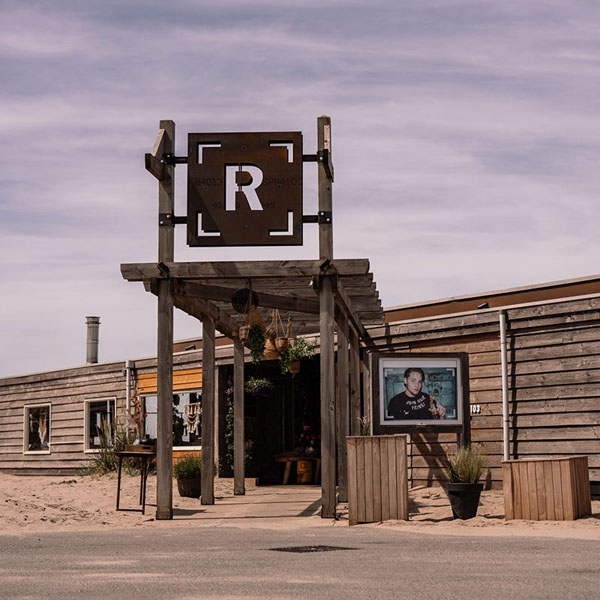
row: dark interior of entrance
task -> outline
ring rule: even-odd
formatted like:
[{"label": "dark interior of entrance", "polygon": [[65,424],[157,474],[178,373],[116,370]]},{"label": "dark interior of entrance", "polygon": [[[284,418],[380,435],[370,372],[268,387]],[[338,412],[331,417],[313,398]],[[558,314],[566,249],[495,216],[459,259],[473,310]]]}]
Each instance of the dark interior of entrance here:
[{"label": "dark interior of entrance", "polygon": [[[320,451],[320,431],[319,362],[318,358],[302,360],[300,371],[297,375],[282,374],[279,361],[262,361],[258,366],[248,362],[245,366],[245,384],[251,379],[267,380],[273,386],[254,390],[245,385],[245,443],[246,477],[256,477],[259,485],[282,484],[285,464],[276,458],[288,455],[318,458]],[[233,368],[227,365],[220,368],[219,418],[220,474],[230,478],[233,474]],[[290,483],[296,483],[296,468],[291,470]]]}]

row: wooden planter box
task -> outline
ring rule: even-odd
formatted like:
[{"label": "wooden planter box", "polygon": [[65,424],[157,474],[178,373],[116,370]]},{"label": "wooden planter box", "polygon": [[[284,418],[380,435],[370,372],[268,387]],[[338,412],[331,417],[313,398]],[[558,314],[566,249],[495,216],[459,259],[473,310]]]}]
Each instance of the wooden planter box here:
[{"label": "wooden planter box", "polygon": [[384,435],[380,436],[347,436],[349,524],[354,525],[360,523],[380,522],[387,520],[408,520],[408,480],[406,435]]},{"label": "wooden planter box", "polygon": [[550,520],[574,520],[591,514],[591,501],[587,455],[557,458],[542,458],[502,461],[505,513],[505,519]]}]

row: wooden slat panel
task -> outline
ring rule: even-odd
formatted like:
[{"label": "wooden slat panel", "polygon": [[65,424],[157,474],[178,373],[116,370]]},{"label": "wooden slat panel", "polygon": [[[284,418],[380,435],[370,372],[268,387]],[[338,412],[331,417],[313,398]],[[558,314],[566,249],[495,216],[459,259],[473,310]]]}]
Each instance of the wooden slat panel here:
[{"label": "wooden slat panel", "polygon": [[[192,369],[178,370],[173,372],[173,387],[174,391],[179,391],[197,389],[202,389],[202,368],[194,368]],[[137,390],[140,395],[154,393],[156,393],[157,387],[157,378],[156,373],[138,374],[137,383]]]},{"label": "wooden slat panel", "polygon": [[358,498],[357,506],[358,518],[358,522],[364,523],[367,520],[366,515],[366,494],[365,471],[365,448],[366,438],[358,438],[357,445],[357,466]]},{"label": "wooden slat panel", "polygon": [[390,520],[390,474],[388,450],[388,445],[386,439],[382,438],[380,442],[381,477],[381,493],[382,513],[381,517],[382,521]]},{"label": "wooden slat panel", "polygon": [[398,519],[398,497],[397,474],[398,466],[396,461],[397,457],[396,452],[394,438],[390,436],[387,436],[385,442],[387,446],[388,462],[389,492],[389,501],[390,519]]},{"label": "wooden slat panel", "polygon": [[397,518],[401,520],[408,520],[408,483],[407,460],[407,445],[405,436],[396,436],[395,444],[396,448],[397,476],[398,517]]},{"label": "wooden slat panel", "polygon": [[550,520],[556,520],[556,516],[555,497],[553,480],[552,461],[545,461],[539,464],[543,467],[543,480],[546,502],[546,518]]},{"label": "wooden slat panel", "polygon": [[373,504],[374,500],[373,473],[373,455],[374,437],[366,437],[364,446],[365,488],[366,522],[374,522],[374,508]]},{"label": "wooden slat panel", "polygon": [[348,438],[347,443],[348,473],[348,495],[349,517],[349,524],[354,525],[358,523],[358,475],[357,452],[357,440]]},{"label": "wooden slat panel", "polygon": [[381,439],[374,436],[372,446],[372,470],[373,492],[373,518],[374,522],[378,522],[382,521],[382,496],[381,473]]}]

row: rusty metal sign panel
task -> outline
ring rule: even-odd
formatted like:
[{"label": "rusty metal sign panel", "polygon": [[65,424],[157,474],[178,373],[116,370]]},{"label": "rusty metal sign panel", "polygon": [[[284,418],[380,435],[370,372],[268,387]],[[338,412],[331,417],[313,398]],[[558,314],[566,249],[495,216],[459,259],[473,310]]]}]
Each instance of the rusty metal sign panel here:
[{"label": "rusty metal sign panel", "polygon": [[302,245],[302,132],[265,132],[261,133],[191,133],[188,137],[188,246],[233,246]]}]

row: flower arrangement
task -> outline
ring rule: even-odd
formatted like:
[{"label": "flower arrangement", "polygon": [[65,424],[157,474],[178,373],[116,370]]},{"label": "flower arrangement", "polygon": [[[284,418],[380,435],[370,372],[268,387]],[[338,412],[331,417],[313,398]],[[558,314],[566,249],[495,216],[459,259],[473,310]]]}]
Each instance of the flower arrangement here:
[{"label": "flower arrangement", "polygon": [[310,425],[305,422],[302,426],[301,431],[298,437],[298,447],[306,456],[313,456],[319,453],[320,440],[321,438],[320,434],[314,433]]}]

